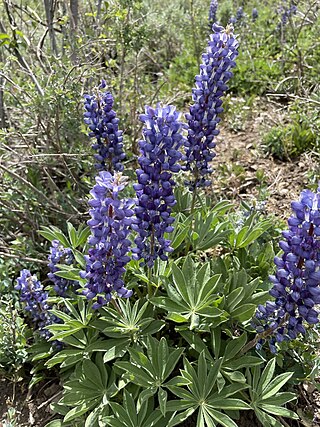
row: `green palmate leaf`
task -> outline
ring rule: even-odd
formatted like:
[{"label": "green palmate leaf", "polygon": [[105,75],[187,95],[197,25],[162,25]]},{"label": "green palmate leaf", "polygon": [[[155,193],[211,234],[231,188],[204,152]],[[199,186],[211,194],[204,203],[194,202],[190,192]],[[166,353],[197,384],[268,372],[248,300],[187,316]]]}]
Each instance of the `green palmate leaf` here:
[{"label": "green palmate leaf", "polygon": [[166,319],[174,321],[176,323],[184,323],[188,321],[188,317],[186,316],[181,315],[177,313],[169,313]]},{"label": "green palmate leaf", "polygon": [[127,372],[126,376],[130,379],[130,381],[138,385],[146,388],[152,386],[153,382],[153,378],[145,371],[140,368],[133,366],[130,362],[120,361],[115,363],[115,366],[119,367]]},{"label": "green palmate leaf", "polygon": [[45,425],[45,427],[62,427],[63,423],[62,425],[62,420],[54,420],[50,422]]},{"label": "green palmate leaf", "polygon": [[216,291],[221,275],[216,275],[210,278],[210,265],[201,266],[198,272],[195,264],[190,256],[186,258],[181,271],[176,265],[172,266],[174,286],[167,284],[165,285],[168,293],[168,297],[155,297],[151,299],[151,303],[169,312],[168,318],[179,323],[183,323],[189,321],[191,330],[200,326],[202,316],[209,319],[217,318],[217,321],[221,323],[227,319],[226,312],[217,307],[223,303],[223,297],[213,298],[212,295]]},{"label": "green palmate leaf", "polygon": [[224,358],[226,361],[234,358],[240,351],[247,341],[247,335],[248,334],[244,333],[239,337],[234,339],[228,342],[225,350],[225,354]]},{"label": "green palmate leaf", "polygon": [[215,410],[215,409],[206,406],[205,410],[212,418],[223,426],[226,427],[237,427],[237,426],[233,420],[227,415]]},{"label": "green palmate leaf", "polygon": [[256,366],[260,365],[264,362],[263,361],[260,357],[250,356],[242,356],[237,359],[231,360],[225,363],[224,365],[227,369],[236,370],[240,369],[240,368]]},{"label": "green palmate leaf", "polygon": [[168,401],[166,406],[167,412],[173,412],[186,410],[186,409],[191,407],[192,405],[192,404],[189,398],[188,399],[176,400]]},{"label": "green palmate leaf", "polygon": [[168,395],[166,391],[160,387],[158,393],[158,398],[160,410],[163,416],[167,415],[166,414],[166,410],[167,398]]},{"label": "green palmate leaf", "polygon": [[288,372],[290,373],[285,373],[281,374],[270,382],[268,386],[263,390],[262,395],[262,399],[266,399],[275,395],[288,380],[292,377],[293,373],[294,372]]},{"label": "green palmate leaf", "polygon": [[78,229],[77,239],[75,247],[82,246],[85,244],[91,232],[90,227],[86,227],[80,231]]},{"label": "green palmate leaf", "polygon": [[172,311],[176,313],[182,313],[186,312],[186,307],[178,302],[173,301],[169,298],[165,297],[154,297],[150,299],[151,303],[160,308],[164,309],[168,311]]},{"label": "green palmate leaf", "polygon": [[231,372],[227,370],[227,363],[226,365],[226,369],[222,369],[224,370],[222,372],[224,377],[228,379],[228,381],[233,382],[244,384],[246,383],[246,379],[244,375],[244,374],[239,371],[231,371]]},{"label": "green palmate leaf", "polygon": [[75,249],[73,249],[73,253],[76,261],[81,267],[83,269],[85,269],[86,265],[86,260],[85,262],[84,254]]},{"label": "green palmate leaf", "polygon": [[88,379],[90,381],[95,385],[101,389],[105,388],[104,387],[99,368],[89,359],[85,359],[83,362],[83,370],[85,375]]},{"label": "green palmate leaf", "polygon": [[[197,274],[197,279],[199,288],[199,292],[197,298],[197,305],[200,305],[208,300],[211,296],[213,294],[217,291],[220,284],[221,275],[219,274],[218,274],[208,278],[202,278],[204,279],[200,282],[201,278],[200,280]],[[202,270],[200,270],[200,273],[202,273]]]},{"label": "green palmate leaf", "polygon": [[188,289],[186,279],[182,271],[173,263],[171,267],[172,269],[173,278],[175,286],[180,295],[183,299],[185,301],[190,303],[191,302],[189,298]]},{"label": "green palmate leaf", "polygon": [[263,411],[256,408],[255,410],[255,414],[256,414],[260,422],[262,423],[263,427],[283,427],[283,425],[277,420],[273,417],[264,412]]},{"label": "green palmate leaf", "polygon": [[199,336],[199,335],[190,331],[179,331],[180,335],[187,341],[191,348],[195,349],[200,354],[203,350],[205,353],[205,355],[208,360],[212,362],[214,361],[206,345],[203,341]]},{"label": "green palmate leaf", "polygon": [[264,391],[271,381],[273,377],[275,370],[276,358],[272,358],[267,364],[263,371],[258,384],[257,389],[257,391],[260,395]]},{"label": "green palmate leaf", "polygon": [[270,296],[269,291],[261,291],[263,292],[258,292],[251,296],[253,297],[250,298],[250,302],[255,304],[256,306],[260,304],[265,304],[270,298]]},{"label": "green palmate leaf", "polygon": [[65,423],[69,422],[75,419],[80,417],[91,409],[95,407],[95,402],[89,401],[83,403],[82,404],[71,409],[65,416],[63,420]]},{"label": "green palmate leaf", "polygon": [[[199,426],[200,427],[203,425],[205,427],[216,427],[216,424],[208,412],[207,413],[205,406],[204,408],[200,408],[199,412],[198,421],[196,422],[199,422]],[[202,416],[202,419],[199,421],[199,416]]]},{"label": "green palmate leaf", "polygon": [[99,414],[100,416],[101,408],[99,407],[90,413],[86,419],[84,427],[96,427],[98,422]]},{"label": "green palmate leaf", "polygon": [[175,235],[171,244],[171,246],[173,249],[177,249],[187,237],[189,231],[189,227],[185,227],[185,228],[181,230]]},{"label": "green palmate leaf", "polygon": [[56,271],[54,274],[59,277],[63,277],[62,278],[74,281],[79,281],[80,279],[80,269],[69,268],[68,270],[64,270]]},{"label": "green palmate leaf", "polygon": [[226,302],[228,309],[228,310],[231,314],[232,312],[235,308],[242,300],[245,294],[244,288],[242,287],[240,288],[234,289],[226,298]]},{"label": "green palmate leaf", "polygon": [[254,314],[256,310],[256,305],[254,304],[245,304],[238,307],[230,313],[232,318],[239,320],[240,322],[244,322],[250,320]]},{"label": "green palmate leaf", "polygon": [[111,401],[110,405],[114,414],[115,414],[118,420],[119,424],[116,421],[116,419],[107,417],[110,424],[110,420],[111,421],[113,425],[119,425],[123,426],[125,425],[129,427],[133,426],[136,424],[132,424],[131,414],[130,414],[119,404]]},{"label": "green palmate leaf", "polygon": [[209,399],[208,401],[208,405],[213,408],[215,409],[232,410],[249,410],[252,408],[248,404],[241,400],[240,399],[228,398],[222,397],[224,398],[217,398]]},{"label": "green palmate leaf", "polygon": [[277,393],[275,396],[267,398],[268,399],[262,399],[262,402],[260,403],[271,405],[275,405],[280,406],[293,400],[297,399],[297,396],[293,393],[287,392],[283,392],[281,393]]},{"label": "green palmate leaf", "polygon": [[128,340],[123,340],[125,341],[115,343],[115,344],[106,351],[104,355],[104,362],[107,362],[112,360],[118,357],[123,357],[123,356],[126,352],[130,343]]},{"label": "green palmate leaf", "polygon": [[217,398],[215,397],[222,398],[226,398],[235,394],[245,389],[249,388],[249,386],[248,384],[244,384],[237,383],[233,384],[229,384],[229,385],[224,387],[222,391],[217,394],[212,395],[212,398]]},{"label": "green palmate leaf", "polygon": [[124,390],[124,398],[123,405],[126,412],[130,417],[132,425],[133,426],[137,426],[138,424],[137,410],[136,409],[134,400],[131,395],[127,390]]},{"label": "green palmate leaf", "polygon": [[253,241],[257,239],[266,231],[271,227],[272,223],[268,220],[263,220],[265,221],[260,221],[258,225],[251,231],[241,243],[238,247],[241,248],[241,247],[245,247],[252,243]]},{"label": "green palmate leaf", "polygon": [[229,230],[220,231],[216,229],[209,232],[209,233],[204,236],[204,238],[196,242],[196,249],[204,251],[214,247],[225,240],[228,236],[230,232]]},{"label": "green palmate leaf", "polygon": [[49,227],[47,227],[43,226],[41,230],[39,230],[39,234],[41,235],[50,241],[54,240],[58,240],[64,247],[71,247],[70,243],[66,237],[61,231],[59,228],[53,226]]},{"label": "green palmate leaf", "polygon": [[81,359],[83,356],[83,351],[81,350],[76,350],[66,349],[68,350],[63,350],[56,354],[45,363],[45,365],[49,368],[51,368],[57,364],[64,362],[67,358],[72,357],[79,356]]},{"label": "green palmate leaf", "polygon": [[179,415],[173,415],[171,419],[169,421],[167,425],[167,427],[173,427],[178,425],[188,418],[195,412],[196,408],[197,407],[191,407],[189,408],[183,412],[178,414]]},{"label": "green palmate leaf", "polygon": [[72,248],[76,248],[78,238],[77,233],[74,227],[71,223],[67,222],[68,233],[70,242],[71,242]]},{"label": "green palmate leaf", "polygon": [[299,416],[292,411],[288,409],[281,407],[273,405],[265,404],[260,404],[260,408],[269,413],[273,415],[281,416],[290,418],[295,419],[299,419]]},{"label": "green palmate leaf", "polygon": [[244,226],[239,232],[237,236],[236,237],[235,243],[235,247],[240,247],[241,243],[243,242],[244,238],[247,233],[249,229],[249,227],[248,226]]}]

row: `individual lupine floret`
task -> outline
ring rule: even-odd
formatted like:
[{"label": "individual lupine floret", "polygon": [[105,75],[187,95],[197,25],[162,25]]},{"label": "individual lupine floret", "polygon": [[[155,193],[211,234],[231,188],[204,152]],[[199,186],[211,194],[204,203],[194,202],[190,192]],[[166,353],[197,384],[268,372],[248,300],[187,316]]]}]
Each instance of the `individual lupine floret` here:
[{"label": "individual lupine floret", "polygon": [[211,0],[209,11],[209,23],[211,27],[217,20],[217,17],[218,1],[216,0]]},{"label": "individual lupine floret", "polygon": [[123,139],[122,132],[118,128],[119,119],[116,117],[116,113],[113,109],[114,99],[110,92],[101,90],[107,86],[104,80],[96,90],[96,93],[91,95],[85,94],[85,107],[84,120],[90,129],[89,136],[97,140],[91,147],[98,152],[94,156],[97,161],[95,167],[99,170],[106,170],[110,172],[117,171],[122,171],[124,167],[122,163],[125,157],[123,149]]},{"label": "individual lupine floret", "polygon": [[[294,339],[300,334],[306,334],[305,323],[312,325],[318,323],[318,311],[315,306],[320,303],[320,187],[316,193],[305,189],[301,194],[300,201],[291,202],[294,213],[288,220],[289,229],[283,232],[284,240],[278,243],[284,254],[280,257],[275,257],[274,261],[277,267],[276,275],[270,277],[273,286],[269,294],[275,298],[275,302],[267,302],[265,306],[260,305],[256,314],[256,318],[260,323],[257,330],[259,334],[272,336],[270,350],[275,351],[275,343],[285,340]],[[263,341],[259,343],[260,347]]]},{"label": "individual lupine floret", "polygon": [[92,246],[85,257],[86,261],[86,271],[81,273],[81,277],[87,280],[86,288],[83,292],[87,298],[95,301],[92,308],[97,309],[108,303],[112,297],[112,291],[121,297],[127,298],[132,295],[132,291],[125,288],[123,278],[126,264],[131,260],[128,254],[131,243],[128,237],[134,212],[132,208],[133,204],[132,200],[119,200],[118,194],[125,186],[125,178],[117,173],[113,176],[108,172],[102,170],[96,178],[96,183],[90,193],[93,198],[88,202],[91,207],[89,211],[91,218],[88,222],[92,234],[89,238],[88,243]]},{"label": "individual lupine floret", "polygon": [[210,163],[215,156],[214,148],[215,148],[214,137],[219,134],[217,126],[220,121],[219,114],[223,112],[221,96],[222,97],[228,88],[226,84],[233,75],[230,70],[236,65],[234,60],[238,54],[238,42],[229,26],[225,29],[222,27],[214,24],[213,29],[214,33],[210,37],[206,52],[202,56],[202,63],[200,66],[200,75],[196,76],[196,86],[193,90],[193,99],[194,103],[190,108],[190,113],[185,115],[189,126],[188,133],[188,137],[185,143],[186,163],[183,169],[191,172],[191,180],[187,182],[191,190],[197,187],[203,187],[209,185],[208,175],[212,174],[212,169]]},{"label": "individual lupine floret", "polygon": [[18,277],[15,289],[19,291],[20,299],[24,306],[24,309],[29,316],[33,324],[35,324],[39,331],[40,335],[44,338],[48,339],[51,335],[49,331],[44,327],[54,322],[53,316],[49,312],[50,307],[47,302],[48,294],[44,289],[42,284],[38,279],[36,275],[32,275],[30,271],[24,268],[20,273],[20,277]]},{"label": "individual lupine floret", "polygon": [[144,124],[143,132],[144,140],[139,141],[141,155],[138,160],[140,167],[137,171],[138,184],[134,184],[137,196],[137,205],[135,209],[135,221],[132,227],[139,235],[135,240],[136,248],[132,249],[134,260],[144,259],[143,264],[152,267],[157,256],[162,260],[167,260],[167,253],[172,251],[170,245],[171,241],[165,238],[165,233],[172,232],[174,219],[171,215],[171,208],[176,202],[173,192],[174,182],[172,175],[180,171],[180,167],[178,163],[182,156],[179,150],[184,141],[182,131],[185,126],[179,121],[180,115],[172,105],[162,107],[158,104],[156,109],[147,106],[144,114],[139,117]]},{"label": "individual lupine floret", "polygon": [[62,264],[71,265],[74,261],[74,256],[71,248],[66,248],[57,240],[53,240],[51,246],[50,250],[50,254],[48,258],[49,262],[48,266],[50,270],[47,276],[54,283],[53,289],[56,294],[60,296],[66,296],[68,289],[72,288],[75,290],[78,284],[77,282],[60,277],[55,274],[59,269],[56,264]]},{"label": "individual lupine floret", "polygon": [[255,22],[257,20],[259,15],[258,16],[258,12],[257,8],[253,8],[252,11],[252,21]]}]

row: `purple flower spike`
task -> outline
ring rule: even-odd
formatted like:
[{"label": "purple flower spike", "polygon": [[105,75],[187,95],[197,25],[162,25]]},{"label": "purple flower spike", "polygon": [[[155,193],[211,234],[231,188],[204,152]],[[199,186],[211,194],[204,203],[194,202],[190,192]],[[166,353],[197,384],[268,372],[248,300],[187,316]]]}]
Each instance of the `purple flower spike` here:
[{"label": "purple flower spike", "polygon": [[284,253],[281,258],[276,257],[275,262],[277,269],[275,276],[269,276],[273,286],[269,294],[275,298],[274,304],[267,302],[265,306],[259,306],[255,317],[259,321],[259,327],[263,326],[265,331],[270,330],[271,325],[277,324],[275,340],[279,342],[284,339],[295,339],[299,333],[305,334],[304,322],[312,325],[318,323],[319,312],[314,308],[320,301],[320,198],[320,187],[315,194],[309,190],[302,191],[299,202],[292,202],[292,209],[294,213],[288,220],[289,229],[283,232],[284,241],[279,244]]},{"label": "purple flower spike", "polygon": [[172,105],[162,107],[158,104],[156,109],[147,106],[145,114],[140,116],[140,120],[144,123],[143,133],[144,139],[139,142],[141,155],[138,160],[140,167],[137,172],[138,183],[134,185],[137,196],[137,205],[135,211],[136,216],[131,228],[139,234],[135,241],[136,247],[132,249],[134,260],[144,259],[143,265],[153,266],[154,261],[158,257],[163,260],[167,260],[167,253],[172,251],[170,245],[171,241],[165,238],[164,235],[173,231],[172,223],[174,219],[171,215],[171,208],[176,202],[173,193],[174,182],[172,175],[180,171],[179,160],[183,157],[179,150],[184,141],[182,130],[185,126],[179,120],[180,115]]},{"label": "purple flower spike", "polygon": [[122,162],[126,156],[123,150],[123,141],[122,132],[118,128],[119,121],[113,108],[114,100],[110,92],[100,90],[106,87],[105,81],[102,81],[101,85],[96,89],[96,93],[92,95],[85,95],[85,105],[84,121],[88,126],[90,130],[89,135],[92,138],[96,138],[96,142],[91,147],[98,152],[94,156],[97,161],[95,167],[99,170],[106,170],[110,172],[117,171],[121,171],[124,169]]},{"label": "purple flower spike", "polygon": [[36,275],[32,275],[30,271],[24,268],[20,273],[20,277],[17,279],[17,283],[15,289],[19,291],[20,297],[20,301],[24,304],[24,309],[42,337],[48,340],[51,336],[51,333],[45,329],[45,326],[55,323],[59,323],[59,319],[58,319],[48,311],[51,307],[47,304],[48,294],[44,289],[43,286]]},{"label": "purple flower spike", "polygon": [[92,198],[89,202],[91,208],[89,211],[91,218],[88,223],[91,229],[91,236],[88,243],[92,245],[86,257],[86,271],[81,273],[81,277],[87,279],[86,289],[82,292],[90,299],[94,299],[93,309],[97,309],[108,303],[112,297],[112,291],[121,297],[127,298],[132,295],[132,291],[127,290],[124,286],[123,276],[126,264],[131,260],[128,254],[131,243],[128,237],[134,212],[132,208],[133,204],[132,200],[120,200],[118,194],[125,186],[125,178],[118,174],[112,175],[108,172],[102,171],[96,178],[96,184],[90,192]]},{"label": "purple flower spike", "polygon": [[217,15],[216,17],[218,6],[218,1],[216,0],[211,0],[209,11],[209,23],[210,25],[214,24],[217,20]]},{"label": "purple flower spike", "polygon": [[202,56],[202,63],[200,66],[200,75],[196,76],[196,86],[193,90],[193,99],[194,103],[190,108],[190,113],[185,115],[189,125],[187,142],[185,144],[186,163],[183,170],[190,171],[192,178],[186,183],[192,191],[197,187],[209,186],[210,182],[207,177],[213,172],[210,163],[215,156],[213,149],[215,148],[215,136],[219,134],[217,126],[220,121],[219,114],[223,111],[221,98],[228,88],[226,84],[233,75],[230,70],[235,66],[234,60],[238,54],[237,50],[238,46],[238,42],[232,32],[232,27],[224,28],[215,24],[214,23],[213,28],[214,33],[210,36],[206,52]]},{"label": "purple flower spike", "polygon": [[244,7],[239,7],[236,13],[236,20],[239,21],[243,20],[245,16],[245,14],[243,8]]},{"label": "purple flower spike", "polygon": [[72,280],[68,280],[60,277],[55,274],[60,269],[55,265],[60,264],[72,265],[74,258],[71,248],[64,248],[58,240],[53,240],[51,246],[50,250],[50,254],[48,258],[49,262],[48,266],[50,270],[48,274],[48,278],[52,281],[54,285],[53,289],[57,295],[62,296],[66,296],[69,288],[74,290],[78,287],[78,283]]},{"label": "purple flower spike", "polygon": [[278,12],[281,18],[281,20],[277,27],[278,30],[283,29],[286,27],[290,18],[297,13],[297,7],[293,2],[292,0],[291,0],[289,5],[287,0],[285,0],[282,5],[278,8]]},{"label": "purple flower spike", "polygon": [[252,21],[255,22],[258,18],[259,14],[258,16],[258,10],[255,8],[253,8],[252,11]]}]

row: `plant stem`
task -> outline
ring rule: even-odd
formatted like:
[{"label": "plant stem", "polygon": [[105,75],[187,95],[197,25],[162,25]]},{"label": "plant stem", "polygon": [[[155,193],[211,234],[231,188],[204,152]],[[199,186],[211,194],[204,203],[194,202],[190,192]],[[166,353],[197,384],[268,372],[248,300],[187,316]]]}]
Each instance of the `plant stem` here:
[{"label": "plant stem", "polygon": [[153,291],[151,279],[152,269],[152,267],[148,267],[148,296],[150,299],[153,295]]},{"label": "plant stem", "polygon": [[[275,330],[272,328],[268,328],[268,329],[256,335],[254,339],[250,341],[242,348],[241,353],[242,354],[244,354],[251,349],[256,346],[256,345],[260,339],[264,339],[273,334],[274,334]],[[280,323],[277,328],[281,327],[287,320],[288,318],[288,314],[286,314],[283,319]]]},{"label": "plant stem", "polygon": [[[190,210],[190,215],[192,216],[194,212],[195,207],[195,203],[197,194],[197,187],[195,187],[192,194],[192,198]],[[189,252],[191,244],[192,234],[194,226],[194,218],[192,218],[192,220],[190,224],[190,239],[187,243],[186,250],[186,255]]]}]

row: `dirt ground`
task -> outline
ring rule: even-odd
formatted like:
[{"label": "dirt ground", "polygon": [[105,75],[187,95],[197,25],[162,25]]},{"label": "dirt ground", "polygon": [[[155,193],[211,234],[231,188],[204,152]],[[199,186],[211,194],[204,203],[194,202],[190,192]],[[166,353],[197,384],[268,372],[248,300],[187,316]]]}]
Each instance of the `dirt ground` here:
[{"label": "dirt ground", "polygon": [[51,380],[38,384],[31,393],[28,389],[28,385],[21,381],[15,385],[5,378],[0,378],[0,427],[43,427],[54,418],[56,417],[50,409],[50,403],[57,400],[61,392],[61,388],[56,380]]},{"label": "dirt ground", "polygon": [[216,180],[213,180],[213,191],[226,197],[239,202],[243,200],[251,205],[257,201],[265,201],[266,212],[274,214],[285,220],[291,212],[290,204],[292,200],[297,200],[302,189],[316,182],[316,175],[320,176],[317,168],[317,159],[309,153],[305,153],[297,159],[281,161],[265,154],[262,147],[263,143],[262,137],[265,132],[275,124],[275,114],[284,115],[281,106],[260,104],[253,111],[251,116],[245,125],[245,130],[234,132],[226,125],[220,129],[221,131],[217,139],[216,151],[217,155],[214,161]]}]

